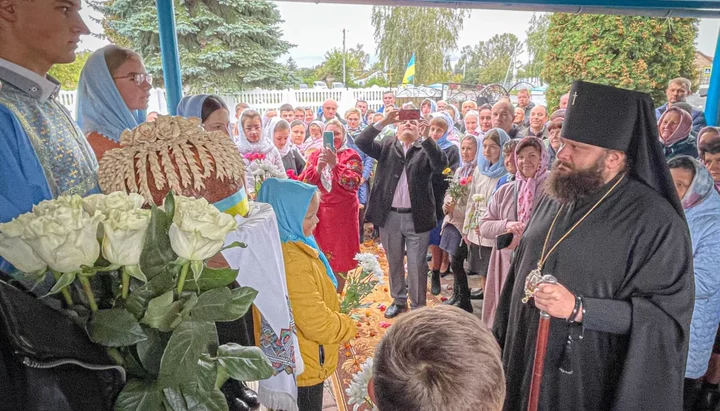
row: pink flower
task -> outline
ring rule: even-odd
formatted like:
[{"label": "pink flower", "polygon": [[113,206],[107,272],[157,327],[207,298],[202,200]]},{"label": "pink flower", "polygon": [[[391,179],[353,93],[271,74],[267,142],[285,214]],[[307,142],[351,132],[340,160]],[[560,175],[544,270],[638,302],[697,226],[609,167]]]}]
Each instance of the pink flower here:
[{"label": "pink flower", "polygon": [[466,186],[468,182],[466,177],[465,179],[464,177],[459,180],[459,185],[462,186]]},{"label": "pink flower", "polygon": [[382,322],[379,323],[379,326],[382,328],[386,329],[390,327],[391,325],[390,323],[382,321]]},{"label": "pink flower", "polygon": [[386,307],[385,304],[380,304],[378,307],[378,308],[381,312],[385,312],[386,311]]}]

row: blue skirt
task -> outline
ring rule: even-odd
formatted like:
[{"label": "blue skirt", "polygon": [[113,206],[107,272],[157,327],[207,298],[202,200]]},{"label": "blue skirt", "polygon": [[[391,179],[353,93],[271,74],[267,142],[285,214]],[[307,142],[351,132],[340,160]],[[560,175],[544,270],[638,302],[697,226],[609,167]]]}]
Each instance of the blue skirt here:
[{"label": "blue skirt", "polygon": [[429,245],[435,246],[439,246],[441,241],[441,234],[443,219],[439,219],[438,222],[437,226],[430,232],[430,240]]}]

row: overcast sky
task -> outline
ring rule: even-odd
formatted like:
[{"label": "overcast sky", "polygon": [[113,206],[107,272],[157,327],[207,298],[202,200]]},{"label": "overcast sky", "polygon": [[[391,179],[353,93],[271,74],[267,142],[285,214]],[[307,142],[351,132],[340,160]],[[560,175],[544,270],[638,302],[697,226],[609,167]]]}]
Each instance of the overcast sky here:
[{"label": "overcast sky", "polygon": [[[362,43],[366,52],[375,55],[376,45],[373,36],[373,29],[370,19],[372,6],[305,3],[289,2],[276,2],[282,18],[285,22],[281,26],[284,39],[296,45],[289,53],[300,67],[312,67],[322,62],[325,52],[334,47],[342,47],[342,30],[346,29],[346,44],[348,48]],[[532,13],[526,12],[487,10],[473,9],[470,17],[466,19],[458,41],[458,48],[452,52],[457,57],[461,48],[467,45],[473,45],[494,35],[508,32],[516,35],[523,42],[526,37],[525,31]],[[700,52],[713,56],[720,27],[720,19],[702,19],[700,25],[699,33],[696,43]],[[87,35],[81,43],[80,49],[94,50],[108,43]],[[91,13],[90,7],[85,7],[83,14],[93,33],[102,34],[102,28],[88,18]],[[283,61],[289,57],[284,55]]]}]

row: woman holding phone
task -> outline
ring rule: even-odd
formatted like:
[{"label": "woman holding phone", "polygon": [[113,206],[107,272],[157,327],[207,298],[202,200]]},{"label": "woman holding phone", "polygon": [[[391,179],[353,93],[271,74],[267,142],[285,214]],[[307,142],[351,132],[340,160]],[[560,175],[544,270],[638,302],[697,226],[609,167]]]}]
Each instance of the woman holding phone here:
[{"label": "woman holding phone", "polygon": [[[518,143],[514,153],[517,168],[514,182],[503,185],[494,193],[485,213],[481,219],[479,230],[481,238],[495,242],[490,257],[483,302],[482,319],[488,326],[492,327],[499,297],[510,266],[512,253],[518,244],[535,207],[543,196],[543,184],[547,176],[548,164],[548,154],[544,143],[536,137],[525,137]],[[512,237],[510,244],[497,244]]]},{"label": "woman holding phone", "polygon": [[357,194],[362,179],[363,163],[358,153],[347,147],[347,132],[343,124],[338,119],[332,119],[326,124],[325,131],[326,136],[322,139],[325,143],[323,148],[312,153],[308,159],[305,169],[301,175],[300,180],[318,187],[321,194],[321,202],[318,214],[319,222],[314,233],[316,240],[329,261],[332,269],[338,276],[338,292],[342,291],[345,281],[343,277],[346,272],[358,266],[354,258],[359,251],[359,206]]}]

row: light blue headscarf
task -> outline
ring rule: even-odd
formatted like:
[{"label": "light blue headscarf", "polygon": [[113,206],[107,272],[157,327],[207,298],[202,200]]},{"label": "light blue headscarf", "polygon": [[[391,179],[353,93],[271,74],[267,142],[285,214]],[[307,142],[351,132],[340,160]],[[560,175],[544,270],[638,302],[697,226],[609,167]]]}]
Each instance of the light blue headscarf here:
[{"label": "light blue headscarf", "polygon": [[714,193],[714,182],[711,174],[698,160],[690,156],[682,156],[678,156],[675,158],[685,158],[691,161],[695,167],[695,175],[690,186],[681,201],[682,205],[685,210],[691,209],[702,202]]},{"label": "light blue headscarf", "polygon": [[316,250],[326,269],[326,273],[336,288],[338,283],[329,262],[312,235],[306,237],[303,232],[303,222],[312,199],[318,187],[293,180],[270,178],[263,183],[257,197],[257,201],[270,204],[275,212],[279,229],[280,238],[283,243],[292,242],[301,242]]},{"label": "light blue headscarf", "polygon": [[[504,164],[504,155],[501,148],[511,139],[504,130],[498,128],[490,129],[481,139],[480,138],[476,156],[477,162],[477,167],[482,175],[492,178],[499,178],[507,174],[507,171]],[[492,131],[497,131],[500,141],[500,158],[496,163],[492,164],[484,157],[482,152],[483,142]]]},{"label": "light blue headscarf", "polygon": [[177,107],[177,115],[188,118],[189,117],[194,117],[202,119],[202,107],[205,101],[211,95],[205,94],[199,94],[201,95],[186,96],[182,98]]},{"label": "light blue headscarf", "polygon": [[447,124],[447,128],[445,132],[441,138],[436,141],[437,145],[444,150],[454,145],[449,141],[448,137],[454,130],[454,123],[448,112],[442,112],[435,112],[430,114],[431,119],[439,118],[443,120]]},{"label": "light blue headscarf", "polygon": [[145,120],[145,111],[130,111],[119,92],[108,69],[104,55],[106,46],[92,53],[81,72],[77,94],[76,122],[85,134],[97,132],[115,142],[119,142],[121,133],[126,129],[133,129]]},{"label": "light blue headscarf", "polygon": [[437,103],[433,100],[429,98],[427,98],[422,101],[420,106],[422,110],[422,106],[427,102],[429,103],[430,107],[430,113],[434,113],[438,111],[437,107]]}]

